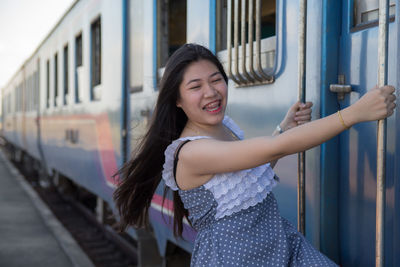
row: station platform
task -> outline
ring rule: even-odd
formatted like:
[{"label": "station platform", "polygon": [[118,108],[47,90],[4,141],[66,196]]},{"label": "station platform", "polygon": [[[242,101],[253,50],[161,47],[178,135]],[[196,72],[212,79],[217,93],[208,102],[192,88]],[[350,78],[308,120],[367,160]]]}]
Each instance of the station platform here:
[{"label": "station platform", "polygon": [[69,233],[56,218],[18,171],[8,160],[0,149],[0,266],[14,267],[19,266],[63,267],[80,266],[94,266],[90,260]]}]

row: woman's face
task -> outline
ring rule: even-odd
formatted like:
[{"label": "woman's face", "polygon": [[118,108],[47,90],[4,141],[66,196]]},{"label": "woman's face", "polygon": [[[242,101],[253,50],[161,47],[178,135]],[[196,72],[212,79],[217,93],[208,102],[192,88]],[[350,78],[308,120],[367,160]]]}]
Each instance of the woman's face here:
[{"label": "woman's face", "polygon": [[227,100],[227,85],[222,75],[216,66],[211,62],[207,60],[202,60],[191,63],[185,70],[182,81],[179,88],[179,97],[176,103],[177,107],[181,107],[187,116],[189,121],[195,124],[211,126],[222,122],[224,116]]}]

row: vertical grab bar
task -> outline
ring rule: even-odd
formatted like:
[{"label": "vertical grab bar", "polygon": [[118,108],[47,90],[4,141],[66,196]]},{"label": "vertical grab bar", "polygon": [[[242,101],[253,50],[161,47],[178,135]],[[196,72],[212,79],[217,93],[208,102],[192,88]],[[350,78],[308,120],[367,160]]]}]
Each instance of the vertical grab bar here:
[{"label": "vertical grab bar", "polygon": [[[384,267],[384,242],[385,206],[385,190],[386,168],[385,169],[386,161],[386,136],[387,134],[386,119],[378,120],[377,143],[377,182],[376,217],[376,237],[375,260],[377,267]],[[379,28],[378,51],[378,86],[383,86],[387,84],[387,66],[388,58],[387,54],[388,48],[388,26],[389,0],[379,0]]]},{"label": "vertical grab bar", "polygon": [[[246,57],[247,59],[246,52],[246,8],[247,0],[241,0],[241,42],[242,50],[241,48],[242,54],[242,62],[241,66],[243,75],[246,80],[250,82],[253,82],[254,80],[249,74],[246,67]],[[249,38],[249,43],[251,42]],[[250,57],[252,56],[251,54]]]},{"label": "vertical grab bar", "polygon": [[235,63],[235,73],[239,81],[240,81],[239,84],[243,84],[246,83],[245,79],[242,77],[239,71],[239,0],[234,0],[234,45],[235,53],[234,57]]},{"label": "vertical grab bar", "polygon": [[254,0],[249,0],[249,16],[248,33],[249,53],[249,66],[250,72],[253,77],[260,82],[262,82],[262,78],[254,71],[253,60],[253,30],[254,22],[253,24],[254,18]]},{"label": "vertical grab bar", "polygon": [[227,44],[228,60],[227,64],[228,76],[230,78],[237,84],[239,84],[240,83],[233,74],[232,71],[232,0],[228,0],[227,11]]},{"label": "vertical grab bar", "polygon": [[[306,25],[307,15],[307,0],[300,0],[299,7],[299,24],[298,33],[299,37],[298,52],[298,100],[304,103],[306,98],[305,95],[306,71],[306,31],[307,23]],[[305,151],[298,153],[298,218],[298,231],[305,235]]]}]

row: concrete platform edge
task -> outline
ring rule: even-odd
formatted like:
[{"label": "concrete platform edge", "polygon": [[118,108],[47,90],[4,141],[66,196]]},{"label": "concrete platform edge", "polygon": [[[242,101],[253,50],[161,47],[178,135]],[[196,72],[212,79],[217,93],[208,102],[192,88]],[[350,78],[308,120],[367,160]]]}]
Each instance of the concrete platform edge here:
[{"label": "concrete platform edge", "polygon": [[35,207],[38,211],[42,219],[45,224],[50,230],[55,237],[60,246],[71,261],[74,267],[94,267],[94,265],[75,240],[71,235],[59,221],[52,212],[31,187],[25,180],[18,170],[12,165],[0,149],[0,156],[10,171],[30,198]]}]

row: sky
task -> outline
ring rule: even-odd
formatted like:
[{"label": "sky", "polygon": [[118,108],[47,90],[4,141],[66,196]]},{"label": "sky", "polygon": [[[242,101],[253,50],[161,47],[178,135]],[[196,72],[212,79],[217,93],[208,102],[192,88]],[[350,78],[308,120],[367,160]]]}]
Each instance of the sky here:
[{"label": "sky", "polygon": [[0,88],[3,88],[22,65],[27,58],[32,55],[35,50],[67,10],[76,0],[0,0]]}]

